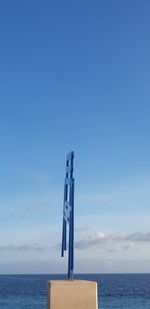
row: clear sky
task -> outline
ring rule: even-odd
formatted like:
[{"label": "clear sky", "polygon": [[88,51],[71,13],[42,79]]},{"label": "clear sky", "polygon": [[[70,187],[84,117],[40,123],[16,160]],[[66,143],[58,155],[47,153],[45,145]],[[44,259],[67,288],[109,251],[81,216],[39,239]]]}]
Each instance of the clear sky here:
[{"label": "clear sky", "polygon": [[65,171],[65,155],[71,150],[75,150],[75,207],[76,224],[75,242],[76,248],[75,271],[80,272],[150,272],[150,148],[150,14],[150,0],[100,0],[94,1],[84,0],[44,1],[34,0],[2,0],[0,4],[0,273],[39,273],[66,272],[67,267],[66,262],[61,259],[59,250],[61,238],[63,187]]}]

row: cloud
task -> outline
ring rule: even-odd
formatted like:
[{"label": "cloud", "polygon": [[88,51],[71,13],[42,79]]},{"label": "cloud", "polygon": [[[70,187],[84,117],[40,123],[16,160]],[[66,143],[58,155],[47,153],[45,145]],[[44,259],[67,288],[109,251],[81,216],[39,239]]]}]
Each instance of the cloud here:
[{"label": "cloud", "polygon": [[37,244],[25,244],[17,245],[11,244],[8,244],[4,245],[0,245],[0,251],[44,251],[45,249],[45,248]]},{"label": "cloud", "polygon": [[130,243],[127,242],[124,246],[123,248],[124,250],[135,251],[137,250],[137,248],[134,242],[132,241],[128,242]]},{"label": "cloud", "polygon": [[142,233],[124,234],[126,233],[118,234],[117,233],[111,234],[105,234],[102,232],[98,232],[95,234],[91,235],[86,238],[81,239],[75,242],[75,247],[78,249],[87,249],[93,246],[98,246],[102,244],[108,244],[116,242],[126,242],[124,249],[129,250],[135,250],[136,246],[135,248],[134,242],[141,242],[141,241],[145,242],[149,242],[150,240],[150,233]]},{"label": "cloud", "polygon": [[75,242],[75,247],[78,249],[86,249],[92,246],[98,245],[105,242],[106,240],[106,235],[104,233],[100,232],[97,233],[93,235],[88,236],[87,238],[83,239],[80,240]]},{"label": "cloud", "polygon": [[138,242],[143,241],[145,242],[150,241],[150,233],[133,233],[129,235],[126,237],[126,240],[136,241],[140,241]]}]

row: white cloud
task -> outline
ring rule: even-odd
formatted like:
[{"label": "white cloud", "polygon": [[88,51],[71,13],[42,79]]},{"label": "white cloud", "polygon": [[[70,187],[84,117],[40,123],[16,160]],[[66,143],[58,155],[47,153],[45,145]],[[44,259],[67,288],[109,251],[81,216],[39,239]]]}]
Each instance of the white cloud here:
[{"label": "white cloud", "polygon": [[123,248],[125,250],[133,251],[137,250],[137,247],[133,241],[130,241],[126,243]]},{"label": "white cloud", "polygon": [[149,242],[150,240],[150,233],[138,233],[128,234],[122,233],[106,234],[102,232],[97,232],[97,233],[90,235],[86,238],[83,238],[75,242],[75,247],[78,249],[87,249],[93,246],[105,245],[109,243],[109,244],[115,242],[125,242],[126,244],[124,247],[124,249],[133,250],[135,250],[135,247],[134,242],[141,242],[141,241],[145,242]]},{"label": "white cloud", "polygon": [[10,244],[6,244],[4,245],[0,245],[0,251],[41,251],[45,250],[45,248],[37,244],[24,244],[18,245]]},{"label": "white cloud", "polygon": [[143,242],[148,241],[150,241],[150,232],[148,233],[135,233],[129,234],[126,238],[126,240],[137,241],[145,241]]}]

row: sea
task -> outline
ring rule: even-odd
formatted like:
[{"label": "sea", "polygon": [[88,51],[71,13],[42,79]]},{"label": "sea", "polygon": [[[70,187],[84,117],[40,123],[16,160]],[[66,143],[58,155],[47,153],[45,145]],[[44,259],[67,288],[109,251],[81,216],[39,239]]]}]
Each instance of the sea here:
[{"label": "sea", "polygon": [[[150,309],[150,274],[83,274],[79,274],[74,277],[77,279],[95,281],[98,283],[98,295],[99,309]],[[62,275],[0,275],[0,309],[47,309],[47,281],[53,279],[67,279]]]}]

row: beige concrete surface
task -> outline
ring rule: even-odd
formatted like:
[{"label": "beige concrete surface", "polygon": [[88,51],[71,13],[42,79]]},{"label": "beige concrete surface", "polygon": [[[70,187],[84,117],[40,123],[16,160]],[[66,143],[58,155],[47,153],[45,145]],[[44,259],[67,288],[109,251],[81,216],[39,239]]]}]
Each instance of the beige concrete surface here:
[{"label": "beige concrete surface", "polygon": [[76,281],[62,281],[57,280],[55,281],[49,281],[48,284],[48,309],[98,309],[97,290],[97,284],[96,282],[88,281],[74,280]]}]

